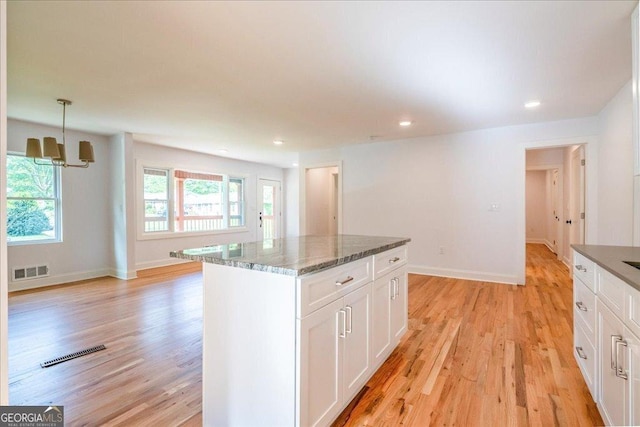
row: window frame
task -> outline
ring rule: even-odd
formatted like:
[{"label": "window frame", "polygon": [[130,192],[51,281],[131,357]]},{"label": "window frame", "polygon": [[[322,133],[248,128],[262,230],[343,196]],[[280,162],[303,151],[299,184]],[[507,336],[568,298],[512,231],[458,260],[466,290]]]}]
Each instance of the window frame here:
[{"label": "window frame", "polygon": [[[137,211],[136,216],[137,240],[149,240],[173,238],[178,238],[188,236],[199,236],[247,232],[247,187],[248,177],[242,174],[231,174],[219,172],[205,171],[176,165],[170,166],[152,162],[137,160],[136,201]],[[175,171],[183,171],[196,174],[217,175],[222,177],[223,187],[223,220],[226,228],[211,230],[185,231],[176,230],[176,200]],[[168,172],[168,231],[145,231],[144,169],[164,170]],[[229,179],[241,179],[243,184],[242,203],[244,226],[229,226]]]},{"label": "window frame", "polygon": [[[63,243],[63,225],[62,214],[63,216],[61,169],[60,167],[43,165],[41,167],[51,167],[53,170],[53,177],[54,197],[12,197],[7,194],[6,199],[7,203],[12,200],[45,200],[54,202],[55,218],[54,224],[55,230],[55,236],[50,238],[19,240],[13,240],[7,233],[6,237],[7,241],[7,246],[15,246],[36,245],[58,243]],[[26,158],[25,153],[12,151],[7,151],[7,161],[10,156]],[[8,173],[4,186],[8,187]],[[48,160],[42,159],[43,163]]]}]

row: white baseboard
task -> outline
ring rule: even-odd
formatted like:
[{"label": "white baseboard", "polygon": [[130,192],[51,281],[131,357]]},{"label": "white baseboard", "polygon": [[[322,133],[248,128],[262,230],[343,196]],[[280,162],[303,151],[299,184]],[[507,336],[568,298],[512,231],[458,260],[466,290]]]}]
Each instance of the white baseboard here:
[{"label": "white baseboard", "polygon": [[547,243],[546,239],[542,238],[527,238],[526,241],[526,243],[539,244],[547,244]]},{"label": "white baseboard", "polygon": [[409,265],[407,268],[409,273],[435,276],[468,280],[488,282],[505,284],[518,285],[518,281],[516,276],[505,275],[489,273],[453,269],[437,268],[413,265]]},{"label": "white baseboard", "polygon": [[194,261],[175,258],[169,258],[165,259],[140,263],[135,264],[136,270],[142,270],[173,265],[183,263],[192,262]]},{"label": "white baseboard", "polygon": [[120,279],[125,280],[129,280],[137,278],[137,274],[136,270],[130,271],[118,269],[109,269],[109,274],[107,275]]},{"label": "white baseboard", "polygon": [[113,275],[109,269],[101,269],[99,270],[89,271],[65,274],[62,275],[50,276],[34,279],[15,281],[9,281],[9,292],[31,289],[68,283],[78,281]]}]

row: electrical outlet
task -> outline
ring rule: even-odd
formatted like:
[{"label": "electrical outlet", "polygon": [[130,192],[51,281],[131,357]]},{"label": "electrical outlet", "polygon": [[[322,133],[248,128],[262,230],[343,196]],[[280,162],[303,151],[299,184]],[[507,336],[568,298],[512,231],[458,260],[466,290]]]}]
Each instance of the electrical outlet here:
[{"label": "electrical outlet", "polygon": [[445,248],[442,246],[440,246],[439,249],[439,254],[441,254],[441,255],[445,253]]}]

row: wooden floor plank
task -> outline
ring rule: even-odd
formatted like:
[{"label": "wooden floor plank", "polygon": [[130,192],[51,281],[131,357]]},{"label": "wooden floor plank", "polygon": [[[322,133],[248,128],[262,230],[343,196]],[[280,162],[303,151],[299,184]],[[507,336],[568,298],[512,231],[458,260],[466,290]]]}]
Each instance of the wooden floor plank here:
[{"label": "wooden floor plank", "polygon": [[[398,347],[333,425],[339,426],[516,425],[546,426],[555,425],[599,425],[603,424],[572,355],[572,287],[567,268],[542,245],[527,245],[527,285],[523,287],[416,275],[409,275],[409,330]],[[126,281],[104,278],[55,287],[9,294],[10,403],[26,405],[64,404],[67,425],[107,425],[111,426],[152,425],[193,427],[201,424],[202,277],[196,265],[183,265],[176,269],[150,270],[137,279]],[[108,349],[42,370],[38,363],[99,344],[105,344]]]}]

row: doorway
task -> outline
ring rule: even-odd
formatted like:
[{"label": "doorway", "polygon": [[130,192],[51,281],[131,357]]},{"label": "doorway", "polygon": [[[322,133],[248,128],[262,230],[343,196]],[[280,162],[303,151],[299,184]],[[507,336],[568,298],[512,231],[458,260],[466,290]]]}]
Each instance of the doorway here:
[{"label": "doorway", "polygon": [[276,239],[280,237],[281,231],[281,181],[265,179],[258,179],[257,204],[258,211],[257,226],[257,241]]},{"label": "doorway", "polygon": [[341,211],[342,207],[341,198],[341,166],[340,163],[306,167],[302,175],[303,181],[301,187],[301,234],[312,235],[336,235],[341,233]]},{"label": "doorway", "polygon": [[570,170],[571,168],[570,213],[569,218],[566,222],[569,226],[569,244],[584,244],[585,240],[585,193],[584,188],[585,172],[584,174],[585,163],[584,146],[580,145],[572,150],[571,155]]}]

